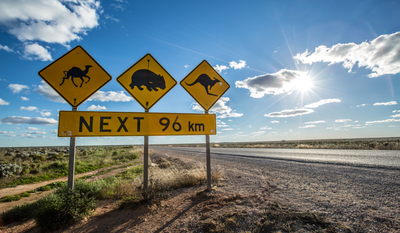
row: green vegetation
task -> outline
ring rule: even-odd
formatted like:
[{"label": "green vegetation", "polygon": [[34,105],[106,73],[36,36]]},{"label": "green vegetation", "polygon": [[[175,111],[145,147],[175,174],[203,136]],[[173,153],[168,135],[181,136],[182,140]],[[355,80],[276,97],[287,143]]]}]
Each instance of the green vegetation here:
[{"label": "green vegetation", "polygon": [[9,196],[5,196],[1,198],[0,199],[0,203],[7,202],[17,201],[21,199],[23,197],[29,197],[30,195],[30,193],[29,192],[25,192],[20,194],[10,196],[9,194]]},{"label": "green vegetation", "polygon": [[[57,149],[58,152],[49,152],[42,148],[35,150],[31,148],[24,151],[21,149],[15,152],[5,151],[0,155],[0,188],[13,187],[18,185],[34,183],[54,179],[68,175],[68,162],[69,154],[61,151],[62,149]],[[87,172],[135,160],[139,157],[140,151],[130,146],[121,146],[101,147],[85,147],[77,149],[75,169],[76,174]]]},{"label": "green vegetation", "polygon": [[36,202],[15,207],[8,211],[2,213],[2,217],[5,224],[7,224],[18,221],[22,221],[34,218],[38,225],[47,230],[56,229],[78,221],[92,212],[96,208],[95,204],[97,200],[111,197],[113,188],[119,181],[114,178],[103,180],[96,182],[91,183],[81,180],[75,182],[74,190],[68,189],[67,183],[55,183],[51,186],[60,186],[54,194],[47,195]]},{"label": "green vegetation", "polygon": [[[149,189],[148,198],[145,200],[142,192],[143,183],[143,179],[141,175],[143,171],[143,166],[139,166],[132,168],[113,176],[94,182],[87,182],[83,180],[76,180],[74,190],[69,190],[66,182],[53,183],[46,186],[41,187],[40,190],[46,190],[50,188],[58,187],[55,193],[45,196],[34,203],[17,206],[1,214],[5,224],[9,224],[13,222],[34,219],[43,231],[60,229],[76,222],[92,213],[96,209],[96,200],[107,199],[121,199],[120,204],[121,208],[132,207],[142,203],[151,204],[159,204],[161,200],[167,198],[169,190],[206,183],[206,173],[204,168],[199,168],[191,167],[179,160],[161,158],[155,160],[156,166],[151,168],[149,172]],[[220,171],[214,171],[212,175],[213,180],[220,178],[222,174]]]}]

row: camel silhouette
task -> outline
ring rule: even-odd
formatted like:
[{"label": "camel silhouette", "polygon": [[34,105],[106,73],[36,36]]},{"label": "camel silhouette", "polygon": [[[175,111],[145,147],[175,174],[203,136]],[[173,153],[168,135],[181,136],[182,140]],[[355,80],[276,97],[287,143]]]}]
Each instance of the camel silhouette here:
[{"label": "camel silhouette", "polygon": [[88,76],[87,75],[88,72],[90,67],[93,67],[90,65],[85,65],[86,69],[85,70],[81,70],[81,69],[77,67],[73,67],[69,70],[67,71],[63,71],[64,73],[64,75],[62,83],[59,85],[62,86],[64,82],[64,81],[70,77],[73,84],[77,87],[78,87],[74,81],[74,78],[80,78],[82,81],[80,86],[81,88],[84,82],[83,76],[89,79],[85,82],[85,84],[89,82],[90,81],[90,77]]},{"label": "camel silhouette", "polygon": [[201,74],[193,83],[189,84],[185,82],[187,86],[192,86],[198,83],[199,83],[205,88],[206,92],[208,95],[217,96],[217,95],[210,93],[209,92],[214,85],[220,81],[214,77],[214,80],[213,80],[206,74]]}]

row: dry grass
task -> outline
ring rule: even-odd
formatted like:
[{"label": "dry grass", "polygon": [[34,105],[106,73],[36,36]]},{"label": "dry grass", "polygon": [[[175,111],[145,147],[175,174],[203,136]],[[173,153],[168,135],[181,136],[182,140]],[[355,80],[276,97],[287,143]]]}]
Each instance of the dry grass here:
[{"label": "dry grass", "polygon": [[[148,194],[150,199],[160,196],[164,192],[185,187],[197,186],[206,183],[207,177],[206,169],[203,167],[199,167],[188,164],[178,159],[174,159],[167,157],[153,159],[153,163],[149,158],[149,171]],[[114,195],[116,198],[131,197],[135,197],[134,200],[140,200],[144,198],[143,191],[143,176],[138,176],[131,181],[122,183],[115,187],[114,191]],[[223,177],[224,173],[218,166],[212,172],[212,181],[217,181]]]}]

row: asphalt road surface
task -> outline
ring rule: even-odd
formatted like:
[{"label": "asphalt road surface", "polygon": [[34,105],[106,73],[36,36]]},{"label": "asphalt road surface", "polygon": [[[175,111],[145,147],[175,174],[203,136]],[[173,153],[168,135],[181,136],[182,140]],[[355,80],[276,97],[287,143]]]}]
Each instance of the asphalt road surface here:
[{"label": "asphalt road surface", "polygon": [[[218,157],[218,155],[223,155],[247,158],[261,158],[277,160],[295,161],[300,162],[315,163],[330,164],[377,168],[398,169],[400,170],[400,151],[396,150],[340,150],[318,149],[274,149],[266,148],[268,149],[260,148],[211,148],[212,157]],[[191,147],[154,147],[154,149],[160,149],[173,150],[177,152],[205,152],[205,148]]]}]

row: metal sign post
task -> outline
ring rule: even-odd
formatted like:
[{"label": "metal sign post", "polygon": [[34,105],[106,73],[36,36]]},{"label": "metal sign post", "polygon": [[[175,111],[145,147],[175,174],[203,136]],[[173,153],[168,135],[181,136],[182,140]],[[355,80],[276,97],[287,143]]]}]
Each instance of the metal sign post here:
[{"label": "metal sign post", "polygon": [[[200,64],[189,73],[185,78],[180,81],[180,85],[190,94],[205,111],[205,115],[208,115],[208,112],[212,107],[222,96],[230,87],[229,83],[227,83],[219,73],[204,59]],[[206,158],[207,180],[207,190],[211,192],[211,169],[210,146],[210,134],[206,134]]]},{"label": "metal sign post", "polygon": [[[176,80],[165,70],[151,54],[147,54],[120,75],[116,79],[125,90],[145,109],[145,113],[148,113],[150,108],[153,106],[177,84]],[[148,136],[144,136],[144,160],[143,195],[146,200],[148,196]]]},{"label": "metal sign post", "polygon": [[[145,199],[149,198],[148,197],[148,146],[149,138],[148,136],[144,136],[144,175],[143,194]],[[150,111],[146,110],[144,111],[147,113]]]},{"label": "metal sign post", "polygon": [[[112,79],[105,69],[98,64],[96,60],[85,50],[81,46],[77,46],[38,72],[38,75],[64,99],[68,103],[72,106],[72,110],[73,112],[77,111],[78,106],[85,101]],[[73,190],[74,186],[75,159],[76,153],[76,140],[75,136],[69,135],[70,139],[70,151],[68,177],[68,188]]]},{"label": "metal sign post", "polygon": [[[70,152],[69,161],[68,180],[68,188],[72,190],[73,188],[74,190],[74,179],[75,165],[76,147],[76,138],[74,137],[70,137]],[[78,108],[73,106],[72,111],[77,111]]]},{"label": "metal sign post", "polygon": [[[211,191],[211,166],[210,149],[210,137],[207,133],[206,138],[206,161],[207,179],[207,190],[210,191]],[[205,114],[208,114],[208,111],[205,111]]]}]

